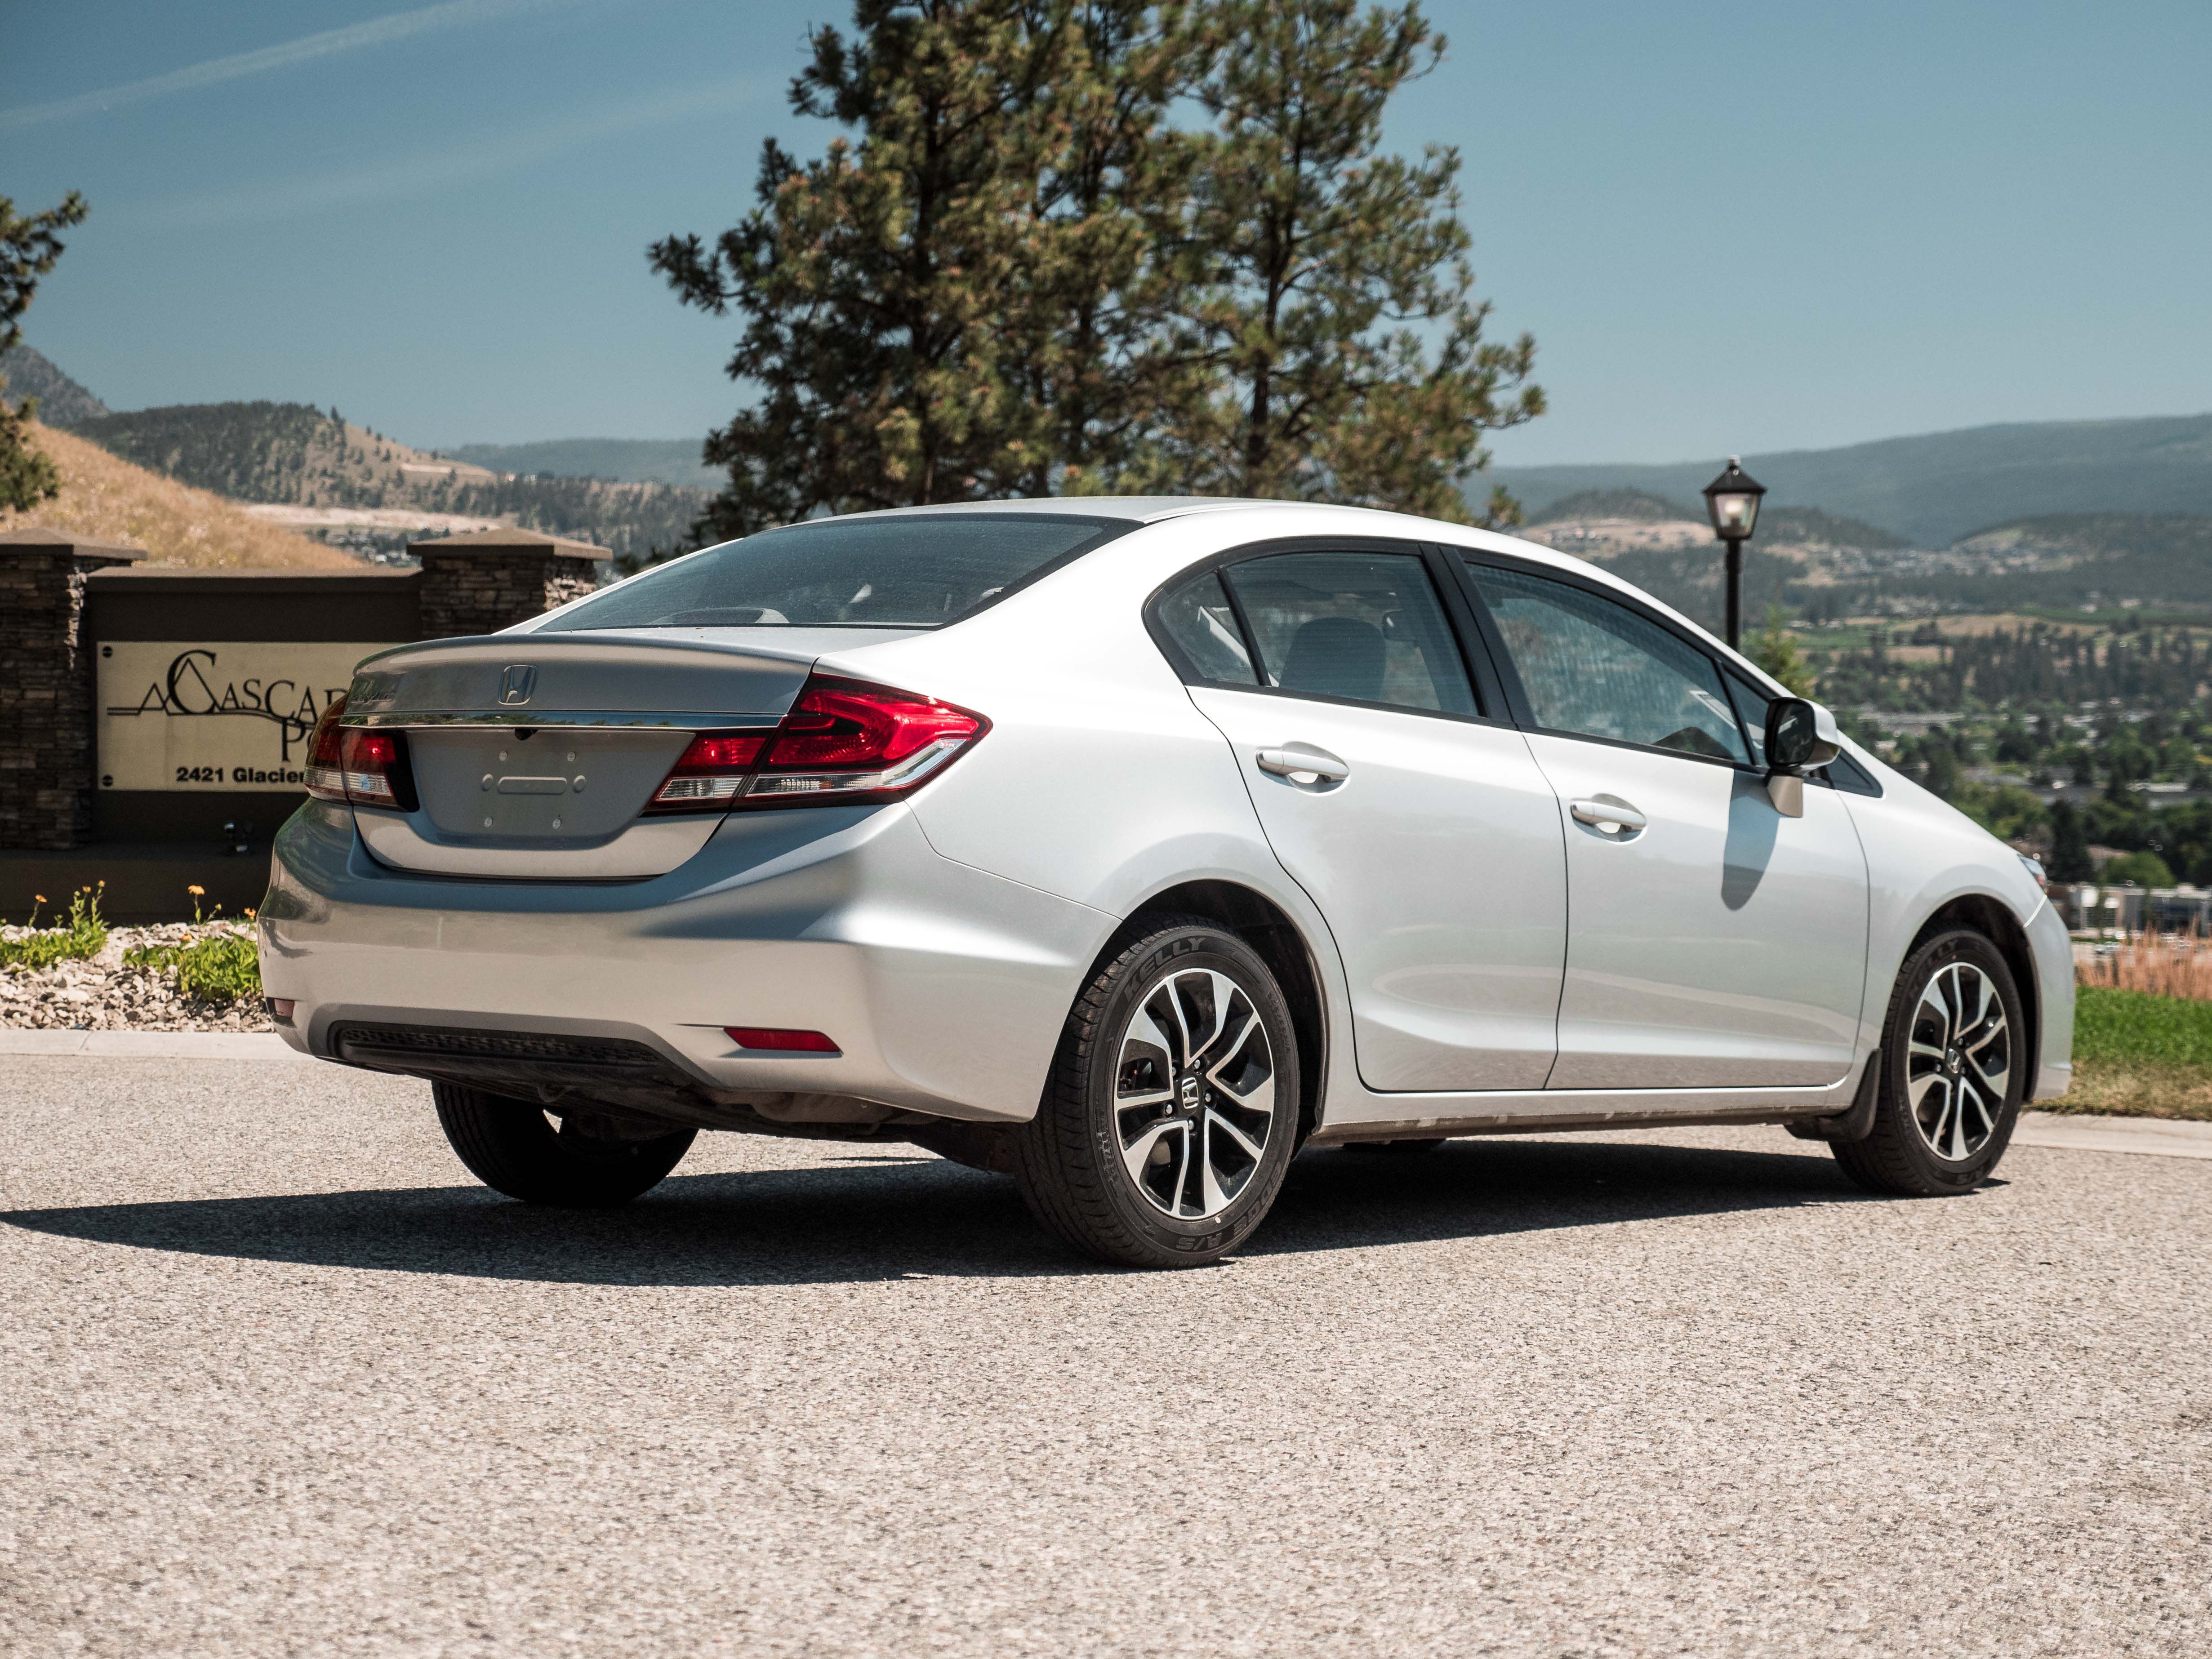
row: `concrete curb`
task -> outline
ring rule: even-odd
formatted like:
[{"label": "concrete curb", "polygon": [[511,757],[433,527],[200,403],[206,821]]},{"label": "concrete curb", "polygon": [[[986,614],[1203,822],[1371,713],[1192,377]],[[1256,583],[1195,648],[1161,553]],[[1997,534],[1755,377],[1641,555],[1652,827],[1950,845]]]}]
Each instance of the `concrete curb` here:
[{"label": "concrete curb", "polygon": [[232,1032],[40,1030],[0,1030],[0,1055],[42,1055],[150,1059],[215,1059],[312,1062],[310,1057],[296,1052],[275,1033]]},{"label": "concrete curb", "polygon": [[2030,1112],[2022,1113],[2011,1143],[2019,1146],[2212,1159],[2212,1122],[2108,1116],[2089,1116]]}]

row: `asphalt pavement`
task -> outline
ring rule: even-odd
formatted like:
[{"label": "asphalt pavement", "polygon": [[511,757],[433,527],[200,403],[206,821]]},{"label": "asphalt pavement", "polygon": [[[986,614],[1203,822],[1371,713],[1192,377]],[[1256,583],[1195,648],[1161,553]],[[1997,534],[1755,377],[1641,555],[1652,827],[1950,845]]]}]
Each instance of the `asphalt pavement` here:
[{"label": "asphalt pavement", "polygon": [[0,1057],[0,1651],[9,1655],[1344,1655],[2200,1654],[2212,1650],[2212,1160],[2017,1146],[1987,1189],[1952,1201],[1875,1201],[1849,1188],[1823,1150],[1768,1128],[1463,1141],[1425,1158],[1308,1153],[1253,1246],[1218,1268],[1170,1274],[1107,1273],[1071,1260],[1030,1224],[1010,1184],[907,1149],[705,1136],[672,1179],[630,1209],[586,1215],[528,1211],[477,1188],[442,1144],[422,1085],[320,1066],[247,1060]]}]

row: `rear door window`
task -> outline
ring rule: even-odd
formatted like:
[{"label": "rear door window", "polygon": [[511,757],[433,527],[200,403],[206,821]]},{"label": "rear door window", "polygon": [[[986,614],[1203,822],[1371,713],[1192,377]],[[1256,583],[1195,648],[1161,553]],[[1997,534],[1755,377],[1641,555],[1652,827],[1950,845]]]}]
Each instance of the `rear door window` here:
[{"label": "rear door window", "polygon": [[696,626],[936,628],[957,620],[1051,568],[1137,527],[1135,521],[1066,515],[930,514],[822,520],[769,531],[673,561],[574,606],[545,623],[542,631]]},{"label": "rear door window", "polygon": [[1480,708],[1443,610],[1421,558],[1411,554],[1315,551],[1274,555],[1229,566],[1223,574],[1257,651],[1262,684],[1287,692],[1462,715],[1477,715]]}]

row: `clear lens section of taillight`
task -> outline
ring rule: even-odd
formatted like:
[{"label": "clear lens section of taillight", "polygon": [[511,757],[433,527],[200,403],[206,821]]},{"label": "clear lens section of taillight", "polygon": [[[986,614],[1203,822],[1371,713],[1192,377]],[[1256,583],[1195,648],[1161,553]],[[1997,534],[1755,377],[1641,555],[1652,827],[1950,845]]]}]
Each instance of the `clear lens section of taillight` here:
[{"label": "clear lens section of taillight", "polygon": [[702,733],[694,738],[648,805],[648,813],[723,811],[738,796],[769,739],[766,735]]},{"label": "clear lens section of taillight", "polygon": [[415,805],[406,760],[405,738],[401,732],[341,728],[341,767],[349,799],[357,805],[411,811]]},{"label": "clear lens section of taillight", "polygon": [[310,738],[304,782],[310,794],[319,799],[400,811],[414,811],[416,804],[404,732],[345,728],[339,724],[346,702],[343,694],[334,698],[319,717]]},{"label": "clear lens section of taillight", "polygon": [[702,734],[693,742],[656,795],[647,811],[721,810],[896,799],[923,782],[989,730],[988,720],[974,712],[913,693],[862,682],[818,676],[810,679],[772,737]]},{"label": "clear lens section of taillight", "polygon": [[341,738],[338,722],[347,702],[344,693],[333,697],[318,719],[310,737],[305,778],[307,793],[318,799],[342,802],[347,799],[342,762]]}]

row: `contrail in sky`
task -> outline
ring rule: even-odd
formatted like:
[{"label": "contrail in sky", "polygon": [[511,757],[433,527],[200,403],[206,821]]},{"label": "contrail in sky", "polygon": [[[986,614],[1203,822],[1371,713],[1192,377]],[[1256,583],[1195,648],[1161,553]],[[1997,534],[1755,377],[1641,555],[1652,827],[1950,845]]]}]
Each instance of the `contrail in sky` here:
[{"label": "contrail in sky", "polygon": [[121,86],[79,94],[66,99],[0,112],[0,131],[15,130],[52,120],[95,112],[277,70],[358,49],[382,46],[421,34],[486,22],[553,5],[577,3],[577,0],[448,0],[440,3],[304,37],[284,44],[213,60]]}]

